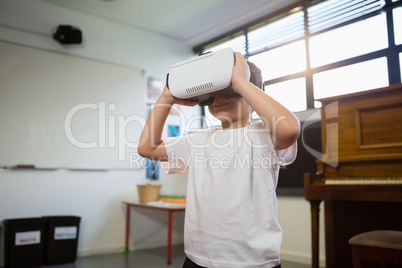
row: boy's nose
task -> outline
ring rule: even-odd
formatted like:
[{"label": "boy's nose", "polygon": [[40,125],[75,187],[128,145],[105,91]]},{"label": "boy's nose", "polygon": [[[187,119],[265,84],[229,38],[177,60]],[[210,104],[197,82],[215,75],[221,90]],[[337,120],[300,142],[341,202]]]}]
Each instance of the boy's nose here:
[{"label": "boy's nose", "polygon": [[207,106],[211,105],[214,101],[214,97],[210,96],[212,97],[207,98],[209,99],[204,100],[199,103],[199,106]]},{"label": "boy's nose", "polygon": [[222,95],[214,95],[212,96],[214,100],[219,100],[224,99],[226,98]]},{"label": "boy's nose", "polygon": [[198,105],[203,106],[208,106],[214,103],[215,102],[221,101],[222,100],[226,98],[222,95],[213,95],[208,99],[203,101]]}]

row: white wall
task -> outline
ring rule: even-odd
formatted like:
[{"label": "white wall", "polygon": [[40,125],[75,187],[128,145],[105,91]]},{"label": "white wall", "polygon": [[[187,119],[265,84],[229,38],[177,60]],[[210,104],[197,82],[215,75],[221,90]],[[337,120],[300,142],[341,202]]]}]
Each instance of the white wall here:
[{"label": "white wall", "polygon": [[[58,170],[52,171],[30,171],[0,170],[0,220],[8,218],[33,217],[45,215],[76,215],[82,217],[78,253],[82,255],[123,250],[124,240],[124,208],[121,204],[122,200],[137,201],[136,184],[144,182],[146,170],[132,171],[107,171],[103,172]],[[172,63],[188,58],[191,54],[191,48],[183,42],[103,19],[38,0],[2,0],[0,12],[0,40],[87,58],[144,69],[146,74],[164,79]],[[302,198],[288,198],[280,197],[278,201],[280,223],[284,231],[284,238],[282,246],[282,258],[309,263],[311,254],[310,223],[310,211],[308,203]],[[134,249],[166,245],[166,227],[167,217],[164,213],[133,210],[132,218],[133,222],[131,240]],[[63,46],[51,39],[51,30],[59,24],[70,24],[80,28],[84,36],[84,44],[76,46]],[[186,184],[186,176],[167,176],[161,173],[162,192],[170,194],[185,194]],[[181,243],[183,239],[182,233],[184,216],[176,213],[174,220],[173,243]],[[194,114],[193,110],[185,110],[185,114]],[[321,259],[325,251],[321,246]]]},{"label": "white wall", "polygon": [[[0,220],[13,218],[36,217],[46,215],[76,215],[82,217],[78,249],[80,255],[123,250],[124,244],[125,216],[122,204],[123,200],[138,201],[136,184],[145,182],[145,170],[131,171],[127,170],[98,172],[61,170],[49,171],[22,171],[1,169],[0,174]],[[145,70],[145,76],[152,76],[163,79],[173,63],[192,56],[191,48],[182,42],[103,19],[38,0],[2,0],[0,12],[0,40],[8,42],[97,60],[139,68]],[[132,224],[133,231],[131,236],[132,248],[141,248],[166,245],[166,229],[167,215],[156,211],[149,215],[139,210],[133,210],[132,220],[136,220]],[[83,45],[73,46],[62,46],[50,37],[53,28],[60,24],[70,24],[82,29],[84,40]],[[185,194],[186,178],[182,176],[166,176],[161,172],[162,193]],[[174,243],[182,243],[183,238],[182,234],[184,215],[175,214],[173,239]],[[146,100],[138,99],[138,104]]]},{"label": "white wall", "polygon": [[[283,231],[283,239],[281,249],[281,258],[286,260],[308,264],[311,264],[311,231],[310,208],[310,204],[302,197],[278,197],[278,220]],[[320,211],[320,247],[319,252],[320,266],[325,268],[325,262],[324,231],[324,224],[323,213]],[[323,211],[323,206],[321,203],[321,211]]]},{"label": "white wall", "polygon": [[[0,33],[1,39],[32,46],[95,59],[136,67],[143,69],[149,74],[164,77],[174,61],[186,59],[191,53],[191,48],[182,42],[122,24],[96,17],[91,15],[38,0],[29,1],[25,0],[2,0],[0,14]],[[73,46],[63,46],[51,38],[52,29],[61,24],[74,25],[83,31],[83,45]],[[22,29],[26,31],[17,30]]]}]

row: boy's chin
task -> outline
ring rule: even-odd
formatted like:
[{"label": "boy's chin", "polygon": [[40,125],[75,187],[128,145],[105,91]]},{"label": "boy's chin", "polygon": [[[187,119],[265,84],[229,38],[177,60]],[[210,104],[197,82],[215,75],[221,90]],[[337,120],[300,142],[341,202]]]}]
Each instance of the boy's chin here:
[{"label": "boy's chin", "polygon": [[219,121],[221,121],[221,123],[230,123],[234,122],[233,118],[230,117],[230,116],[222,114],[218,115],[214,115],[215,119]]}]

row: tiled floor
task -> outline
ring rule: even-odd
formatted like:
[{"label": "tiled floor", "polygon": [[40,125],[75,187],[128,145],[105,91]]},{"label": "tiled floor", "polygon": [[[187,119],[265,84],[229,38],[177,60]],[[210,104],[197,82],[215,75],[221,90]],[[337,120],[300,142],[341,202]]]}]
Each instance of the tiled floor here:
[{"label": "tiled floor", "polygon": [[[165,247],[134,251],[128,254],[124,254],[120,253],[99,255],[77,258],[75,263],[51,266],[43,266],[43,268],[181,268],[185,258],[183,250],[183,245],[177,245],[172,247],[172,264],[168,266],[166,259],[167,249]],[[310,265],[282,261],[282,268],[309,268]]]}]

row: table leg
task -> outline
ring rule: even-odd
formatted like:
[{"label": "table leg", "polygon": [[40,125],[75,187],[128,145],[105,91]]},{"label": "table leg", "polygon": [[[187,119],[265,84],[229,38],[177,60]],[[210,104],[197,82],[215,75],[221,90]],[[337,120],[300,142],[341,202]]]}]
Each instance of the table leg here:
[{"label": "table leg", "polygon": [[171,257],[172,251],[171,253],[172,233],[172,211],[169,211],[168,220],[168,245],[167,260],[168,264],[171,264]]},{"label": "table leg", "polygon": [[321,201],[322,200],[312,200],[311,202],[310,200],[311,210],[311,218],[312,234],[311,232],[312,238],[312,267],[314,268],[318,268],[319,266],[319,212],[319,208]]},{"label": "table leg", "polygon": [[130,227],[130,206],[128,205],[126,205],[126,228],[125,245],[125,251],[128,252],[129,250],[129,243]]}]

